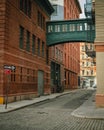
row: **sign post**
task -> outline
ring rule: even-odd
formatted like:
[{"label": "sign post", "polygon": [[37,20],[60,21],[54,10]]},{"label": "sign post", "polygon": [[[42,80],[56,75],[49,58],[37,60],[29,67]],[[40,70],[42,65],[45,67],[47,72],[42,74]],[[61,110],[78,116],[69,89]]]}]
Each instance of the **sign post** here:
[{"label": "sign post", "polygon": [[5,100],[5,109],[7,109],[8,100],[8,96],[10,84],[10,77],[11,71],[10,69],[9,72],[10,70],[9,74],[7,71],[6,75],[7,73],[7,81],[8,79],[7,83],[8,83],[6,87],[6,91]]},{"label": "sign post", "polygon": [[4,72],[7,76],[7,81],[8,85],[6,87],[5,100],[5,109],[7,109],[8,100],[8,96],[10,84],[10,77],[11,71],[16,69],[16,67],[14,66],[4,65]]}]

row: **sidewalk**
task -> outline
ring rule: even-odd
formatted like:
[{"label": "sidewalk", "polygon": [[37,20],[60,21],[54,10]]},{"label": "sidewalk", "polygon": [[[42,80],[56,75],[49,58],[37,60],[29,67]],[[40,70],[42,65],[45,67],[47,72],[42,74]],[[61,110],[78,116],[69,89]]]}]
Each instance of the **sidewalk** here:
[{"label": "sidewalk", "polygon": [[11,103],[8,103],[7,105],[7,109],[5,109],[5,103],[4,105],[0,105],[0,114],[3,113],[5,113],[19,109],[24,107],[27,106],[37,103],[48,100],[56,98],[62,95],[68,94],[69,93],[73,91],[66,91],[68,92],[59,93],[55,93],[50,95],[42,96],[35,98],[34,98],[30,100],[23,100]]},{"label": "sidewalk", "polygon": [[84,118],[99,119],[103,119],[104,121],[104,108],[96,108],[95,103],[95,94],[94,94],[85,102],[84,102],[81,106],[71,113],[72,116]]},{"label": "sidewalk", "polygon": [[[95,94],[93,94],[92,97],[91,97],[78,108],[70,114],[72,115],[72,116],[84,118],[99,119],[104,119],[104,108],[96,108],[95,105],[95,98],[94,100]],[[7,109],[5,109],[5,105],[0,105],[0,113],[4,113],[19,109],[26,106],[31,105],[35,103],[38,103],[43,101],[48,100],[59,97],[59,96],[67,94],[71,92],[75,91],[74,89],[73,91],[69,91],[61,93],[57,93],[45,96],[40,96],[42,97],[35,98],[31,100],[24,100],[11,103],[8,104]]]}]

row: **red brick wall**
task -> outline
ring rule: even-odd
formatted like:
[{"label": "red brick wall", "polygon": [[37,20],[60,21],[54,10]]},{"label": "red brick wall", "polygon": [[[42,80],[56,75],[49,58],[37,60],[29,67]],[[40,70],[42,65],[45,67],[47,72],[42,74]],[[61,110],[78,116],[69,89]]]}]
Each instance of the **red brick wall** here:
[{"label": "red brick wall", "polygon": [[[65,58],[64,62],[66,74],[66,89],[70,88],[72,89],[78,87],[78,74],[80,71],[80,62],[79,64],[80,60],[80,44],[78,43],[66,43],[64,46],[64,51],[65,55],[64,58],[65,56],[64,60]],[[74,0],[65,0],[64,3],[65,3],[64,7],[65,5],[64,15],[64,19],[78,19],[79,17],[79,12],[80,14],[78,7],[75,2]],[[69,79],[69,83],[68,81]]]},{"label": "red brick wall", "polygon": [[5,0],[1,0],[0,3],[0,95],[2,95],[3,91],[3,63],[4,59],[3,61],[4,57],[4,49],[5,35],[6,35],[5,30],[5,21],[6,17],[5,8],[6,10]]},{"label": "red brick wall", "polygon": [[[50,66],[46,64],[46,52],[44,57],[40,56],[37,55],[37,51],[35,54],[32,54],[32,35],[34,34],[36,37],[37,40],[39,38],[41,42],[40,44],[42,45],[42,41],[44,41],[45,45],[45,53],[46,51],[46,35],[45,30],[41,29],[37,24],[37,15],[38,9],[45,18],[46,19],[48,19],[48,17],[42,9],[33,1],[32,6],[31,18],[30,18],[22,12],[19,8],[19,0],[6,0],[6,3],[4,3],[4,0],[2,1],[0,1],[0,9],[3,9],[4,11],[3,12],[1,15],[0,13],[0,42],[3,44],[0,44],[1,50],[0,54],[1,52],[2,54],[4,50],[4,57],[3,61],[0,56],[0,62],[3,62],[3,64],[12,65],[16,66],[16,68],[15,72],[12,72],[12,77],[10,80],[10,89],[9,94],[10,96],[15,95],[19,95],[31,93],[37,93],[37,76],[38,70],[40,70],[44,71],[44,91],[45,93],[49,93],[50,91]],[[4,89],[4,93],[3,91],[0,91],[1,96],[5,95],[5,89],[8,84],[7,80],[6,79],[7,77],[4,73],[4,80],[3,77],[3,72],[4,71],[0,70],[2,73],[1,72],[0,85],[0,90]],[[24,27],[24,49],[20,49],[19,46],[19,34],[20,36],[19,28],[20,26]],[[27,52],[26,49],[26,33],[27,29],[30,33],[30,52]],[[12,79],[15,73],[15,81],[13,81],[14,79]],[[21,74],[22,76],[22,83],[20,80]],[[27,77],[29,77],[29,81],[27,81]],[[35,81],[31,80],[35,77]],[[21,72],[21,66],[22,68],[22,75]],[[4,10],[5,6],[6,6],[6,10]],[[1,37],[5,37],[5,41],[3,38]],[[29,71],[28,73],[27,75],[27,71]],[[5,25],[5,30],[4,28]],[[5,31],[5,36],[4,34]],[[4,49],[3,48],[4,45]]]}]

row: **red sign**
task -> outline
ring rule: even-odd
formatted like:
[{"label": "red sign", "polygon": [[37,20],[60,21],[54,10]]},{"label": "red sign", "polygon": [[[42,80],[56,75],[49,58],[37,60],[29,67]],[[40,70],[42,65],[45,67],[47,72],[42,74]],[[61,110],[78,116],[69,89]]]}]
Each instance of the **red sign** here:
[{"label": "red sign", "polygon": [[11,70],[9,69],[4,69],[5,74],[11,74]]}]

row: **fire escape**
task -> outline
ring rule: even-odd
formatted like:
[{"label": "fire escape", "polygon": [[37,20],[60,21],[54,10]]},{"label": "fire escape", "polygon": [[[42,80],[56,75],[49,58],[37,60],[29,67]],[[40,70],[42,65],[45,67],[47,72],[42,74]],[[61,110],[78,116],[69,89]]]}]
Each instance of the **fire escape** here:
[{"label": "fire escape", "polygon": [[[91,23],[92,21],[91,25],[92,23],[94,28],[95,28],[95,0],[86,0],[86,4],[84,6],[85,15],[87,19],[92,19]],[[96,66],[96,54],[95,50],[94,43],[90,43],[86,42],[85,49],[86,47],[86,53],[88,56],[93,58],[93,62]],[[91,38],[92,36],[88,33],[87,36],[89,36],[89,34]]]}]

